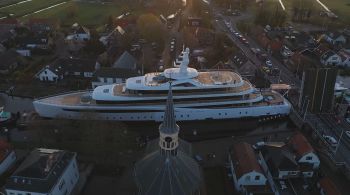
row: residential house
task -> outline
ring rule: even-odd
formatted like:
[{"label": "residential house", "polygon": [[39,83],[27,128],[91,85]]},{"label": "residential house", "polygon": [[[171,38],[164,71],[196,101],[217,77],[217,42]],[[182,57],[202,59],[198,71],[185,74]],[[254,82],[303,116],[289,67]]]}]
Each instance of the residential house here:
[{"label": "residential house", "polygon": [[331,50],[327,52],[323,55],[322,55],[321,59],[321,63],[324,65],[335,65],[337,66],[342,65],[342,60],[340,56],[336,53],[333,51]]},{"label": "residential house", "polygon": [[8,171],[15,163],[17,158],[16,157],[15,151],[12,148],[6,141],[2,140],[0,140],[0,175],[1,175]]},{"label": "residential house", "polygon": [[36,77],[41,81],[57,82],[67,76],[83,78],[92,78],[95,71],[95,68],[96,60],[92,59],[69,58],[61,58],[56,60],[50,64],[46,66],[36,74]]},{"label": "residential house", "polygon": [[129,52],[125,51],[112,65],[111,67],[113,68],[124,69],[132,70],[137,71],[138,67],[138,63],[137,59],[132,56]]},{"label": "residential house", "polygon": [[338,189],[334,183],[333,183],[331,179],[327,177],[324,177],[320,179],[317,185],[317,186],[319,189],[319,194],[322,195],[341,195],[340,191]]},{"label": "residential house", "polygon": [[42,34],[43,33],[47,33],[54,32],[58,27],[59,29],[59,25],[57,20],[53,20],[44,18],[30,18],[28,22],[27,23],[28,28],[32,31],[31,32]]},{"label": "residential house", "polygon": [[341,58],[342,63],[341,64],[343,67],[350,68],[350,52],[345,50],[342,50],[338,52],[338,54]]},{"label": "residential house", "polygon": [[233,180],[235,189],[243,194],[257,194],[259,190],[259,192],[266,192],[267,194],[271,194],[271,190],[267,182],[267,177],[266,177],[254,151],[250,145],[244,142],[240,142],[234,144],[229,155],[230,168],[232,173]]},{"label": "residential house", "polygon": [[285,33],[284,40],[284,45],[288,47],[292,52],[297,51],[299,51],[308,48],[314,48],[316,43],[314,37],[308,33],[304,32],[292,31],[294,32],[288,33],[290,32]]},{"label": "residential house", "polygon": [[4,30],[9,31],[13,29],[18,26],[19,26],[19,23],[17,19],[13,18],[4,18],[6,19],[1,19],[0,22],[0,30]]},{"label": "residential house", "polygon": [[325,34],[323,35],[325,40],[329,43],[335,45],[345,45],[347,41],[346,36],[339,32],[335,31],[336,32],[330,32],[329,34]]},{"label": "residential house", "polygon": [[109,47],[110,47],[116,44],[120,44],[118,43],[121,39],[121,35],[122,37],[126,32],[122,27],[118,26],[114,29],[114,30],[103,36],[101,36],[99,40],[104,46]]},{"label": "residential house", "polygon": [[9,50],[2,53],[0,53],[0,74],[8,74],[15,70],[19,64],[18,61],[18,56],[19,56],[16,51],[12,50]]},{"label": "residential house", "polygon": [[32,151],[26,158],[12,175],[8,178],[4,187],[7,195],[17,195],[21,194],[26,195],[32,194],[41,195],[45,194],[60,195],[67,195],[72,193],[79,179],[79,171],[76,158],[76,153],[66,151],[49,149],[39,148]]},{"label": "residential house", "polygon": [[16,51],[21,55],[24,56],[31,56],[33,52],[38,51],[47,51],[52,48],[53,42],[53,41],[51,37],[47,34],[33,34],[35,35],[30,35],[19,38],[18,38]]},{"label": "residential house", "polygon": [[37,77],[40,81],[51,82],[56,82],[63,79],[64,77],[65,70],[60,66],[57,64],[51,64],[46,66],[42,69],[36,74],[36,79]]},{"label": "residential house", "polygon": [[253,32],[253,36],[256,37],[258,43],[269,53],[273,53],[280,52],[281,47],[282,48],[284,37],[282,32],[278,31],[266,31],[261,27],[257,27],[255,31]]},{"label": "residential house", "polygon": [[97,87],[102,85],[117,84],[124,83],[128,78],[138,76],[138,73],[132,70],[125,69],[119,68],[99,68],[95,73],[95,77],[96,77],[92,82],[92,87],[93,89]]},{"label": "residential house", "polygon": [[202,22],[202,18],[200,17],[188,17],[187,22],[188,25],[193,27],[197,27],[201,26]]},{"label": "residential house", "polygon": [[341,65],[341,57],[333,51],[323,44],[321,44],[313,50],[313,53],[319,58],[321,63],[324,65]]},{"label": "residential house", "polygon": [[85,27],[75,23],[72,27],[73,31],[66,37],[66,41],[69,42],[85,42],[89,40],[90,40],[91,36],[90,34],[90,30],[89,29]]},{"label": "residential house", "polygon": [[290,148],[294,153],[296,156],[296,160],[299,164],[300,165],[307,164],[311,165],[312,169],[318,169],[320,165],[320,161],[313,148],[305,137],[300,133],[296,133],[295,135],[291,137],[288,144]]},{"label": "residential house", "polygon": [[296,162],[294,154],[292,153],[288,150],[284,148],[280,147],[269,146],[265,146],[262,150],[262,154],[264,158],[265,162],[266,162],[273,177],[279,179],[286,179],[299,177],[300,172],[298,162]]}]

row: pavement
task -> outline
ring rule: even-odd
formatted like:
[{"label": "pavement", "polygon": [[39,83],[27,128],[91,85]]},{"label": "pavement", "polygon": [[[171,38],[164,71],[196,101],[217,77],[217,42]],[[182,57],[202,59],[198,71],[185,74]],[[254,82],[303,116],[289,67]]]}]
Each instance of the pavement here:
[{"label": "pavement", "polygon": [[8,112],[16,113],[19,112],[30,112],[34,111],[34,108],[32,103],[33,101],[33,99],[29,98],[16,97],[8,96],[7,94],[1,93],[0,94],[0,105],[4,106],[4,110]]}]

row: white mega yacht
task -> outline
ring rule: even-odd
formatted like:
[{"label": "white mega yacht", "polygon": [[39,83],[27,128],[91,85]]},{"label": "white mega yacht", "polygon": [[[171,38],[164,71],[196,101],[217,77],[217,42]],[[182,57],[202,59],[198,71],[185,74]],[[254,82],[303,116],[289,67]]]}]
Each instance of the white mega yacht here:
[{"label": "white mega yacht", "polygon": [[253,87],[249,81],[245,80],[237,73],[231,71],[221,70],[217,70],[200,72],[193,68],[188,67],[189,61],[189,50],[187,47],[180,55],[174,64],[174,68],[170,68],[160,73],[149,73],[143,76],[133,77],[126,80],[126,83],[100,86],[91,91],[81,91],[37,99],[33,103],[38,114],[43,117],[50,118],[87,119],[129,121],[162,121],[169,85],[172,85],[176,119],[178,121],[211,120],[253,118],[275,118],[288,115],[291,107],[290,103],[280,94],[272,90],[259,90]]}]

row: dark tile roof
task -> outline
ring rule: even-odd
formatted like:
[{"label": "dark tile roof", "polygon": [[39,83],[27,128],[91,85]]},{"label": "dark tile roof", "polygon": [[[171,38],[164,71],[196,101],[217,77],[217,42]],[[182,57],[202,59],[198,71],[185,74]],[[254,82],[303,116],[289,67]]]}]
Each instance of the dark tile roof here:
[{"label": "dark tile roof", "polygon": [[31,35],[19,38],[17,38],[17,43],[22,46],[26,46],[28,44],[38,44],[36,45],[48,44],[49,37],[47,36],[49,35],[43,34],[34,34],[36,35]]},{"label": "dark tile roof", "polygon": [[57,75],[62,75],[66,73],[67,72],[94,72],[95,68],[96,60],[94,59],[89,59],[71,58],[59,58],[47,66],[39,72],[39,73],[43,71],[47,68],[48,69]]},{"label": "dark tile roof", "polygon": [[115,68],[127,69],[136,70],[137,68],[138,61],[129,53],[126,50],[118,59],[117,61],[113,63],[112,67]]},{"label": "dark tile roof", "polygon": [[41,149],[34,149],[29,155],[7,181],[5,187],[5,189],[17,190],[22,191],[44,193],[50,193],[53,187],[64,172],[66,168],[73,158],[75,158],[76,154],[72,152],[63,151],[59,150]]},{"label": "dark tile roof", "polygon": [[95,76],[99,77],[108,78],[122,78],[126,79],[131,77],[138,76],[138,73],[136,71],[132,70],[117,68],[101,68],[95,72]]},{"label": "dark tile roof", "polygon": [[56,64],[61,66],[64,67],[65,70],[69,72],[94,72],[96,63],[96,59],[90,59],[72,58],[60,58],[55,62]]},{"label": "dark tile roof", "polygon": [[282,147],[266,146],[262,149],[262,153],[263,155],[265,160],[269,166],[273,166],[270,168],[273,170],[282,170],[294,171],[298,170],[298,164],[295,159],[295,156],[289,151],[286,148]]},{"label": "dark tile roof", "polygon": [[327,60],[329,58],[334,55],[335,55],[337,54],[333,51],[331,50],[325,53],[324,54],[322,57],[323,60]]}]

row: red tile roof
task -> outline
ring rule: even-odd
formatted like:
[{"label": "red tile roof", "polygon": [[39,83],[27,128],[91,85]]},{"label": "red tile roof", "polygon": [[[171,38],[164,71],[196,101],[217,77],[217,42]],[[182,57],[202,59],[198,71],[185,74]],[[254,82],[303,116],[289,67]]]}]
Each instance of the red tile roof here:
[{"label": "red tile roof", "polygon": [[331,50],[326,46],[327,45],[321,44],[314,50],[314,53],[319,57],[320,57],[326,53],[327,52]]},{"label": "red tile roof", "polygon": [[236,174],[238,178],[242,176],[247,173],[253,172],[254,171],[258,172],[263,173],[257,159],[253,149],[252,149],[251,145],[248,144],[244,142],[234,143],[231,153],[232,159],[235,166],[235,168]]},{"label": "red tile roof", "polygon": [[298,157],[301,157],[308,153],[312,152],[314,151],[312,147],[306,138],[300,133],[297,133],[290,139],[289,144],[295,152]]},{"label": "red tile roof", "polygon": [[18,20],[13,18],[8,18],[0,20],[0,24],[8,24],[17,25],[18,24]]},{"label": "red tile roof", "polygon": [[0,140],[0,164],[5,158],[6,160],[6,158],[11,151],[12,150],[10,145],[5,141],[4,140]]},{"label": "red tile roof", "polygon": [[321,179],[320,178],[319,183],[321,188],[325,194],[326,195],[341,195],[341,194],[335,185],[331,180],[330,178],[326,177],[325,177]]}]

